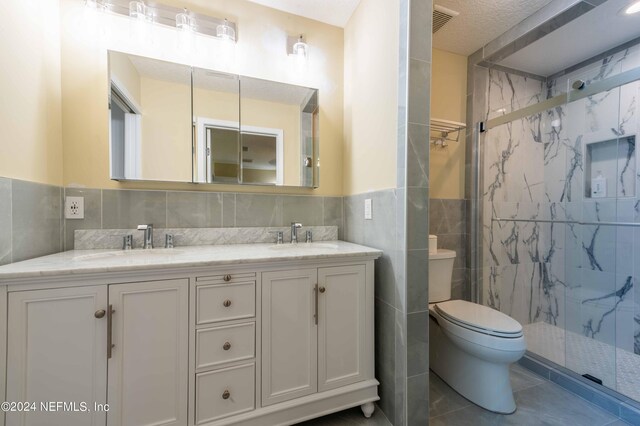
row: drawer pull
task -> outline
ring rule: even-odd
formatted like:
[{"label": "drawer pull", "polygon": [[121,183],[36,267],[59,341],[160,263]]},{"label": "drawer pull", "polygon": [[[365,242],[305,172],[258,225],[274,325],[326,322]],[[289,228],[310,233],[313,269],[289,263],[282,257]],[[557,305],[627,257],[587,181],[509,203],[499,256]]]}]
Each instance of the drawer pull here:
[{"label": "drawer pull", "polygon": [[231,280],[231,275],[227,274],[228,275],[224,275],[223,280],[227,282]]},{"label": "drawer pull", "polygon": [[223,346],[223,348],[226,352],[227,351],[231,348],[231,344],[229,342],[225,342]]},{"label": "drawer pull", "polygon": [[226,400],[230,398],[230,392],[227,390],[225,390],[222,395],[222,397],[225,401]]},{"label": "drawer pull", "polygon": [[100,319],[104,317],[106,313],[107,312],[103,309],[99,310],[97,310],[94,314],[95,318]]},{"label": "drawer pull", "polygon": [[231,300],[228,299],[224,301],[223,304],[224,307],[230,307],[232,303],[231,304]]},{"label": "drawer pull", "polygon": [[319,287],[319,292],[321,293],[325,293],[326,289],[325,287]]}]

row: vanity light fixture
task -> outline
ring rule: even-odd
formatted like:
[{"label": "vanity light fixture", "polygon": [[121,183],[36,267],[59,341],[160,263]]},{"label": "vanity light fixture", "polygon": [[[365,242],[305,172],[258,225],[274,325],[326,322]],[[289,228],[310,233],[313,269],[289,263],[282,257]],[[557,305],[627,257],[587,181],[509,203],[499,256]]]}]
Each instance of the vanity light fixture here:
[{"label": "vanity light fixture", "polygon": [[216,29],[216,33],[217,37],[223,40],[235,41],[235,31],[229,24],[228,20],[225,18],[222,24],[217,25]]},{"label": "vanity light fixture", "polygon": [[142,0],[84,0],[86,7],[92,9],[97,9],[120,15],[128,16],[138,21],[151,22],[176,28],[180,30],[211,36],[216,38],[233,42],[237,41],[237,28],[236,24],[227,20],[196,13],[185,8],[178,8],[153,1],[150,5]]},{"label": "vanity light fixture", "polygon": [[131,1],[129,4],[129,16],[135,19],[141,20],[143,21],[147,20],[147,7],[143,1]]},{"label": "vanity light fixture", "polygon": [[297,38],[289,37],[288,43],[290,47],[288,54],[292,56],[295,56],[299,58],[306,58],[308,53],[308,46],[305,40],[303,35],[301,35]]},{"label": "vanity light fixture", "polygon": [[640,12],[640,0],[634,2],[624,9],[624,13],[627,15],[630,15],[635,14]]},{"label": "vanity light fixture", "polygon": [[191,17],[186,7],[181,13],[176,14],[176,28],[185,31],[194,32],[196,29],[196,23],[195,19]]}]

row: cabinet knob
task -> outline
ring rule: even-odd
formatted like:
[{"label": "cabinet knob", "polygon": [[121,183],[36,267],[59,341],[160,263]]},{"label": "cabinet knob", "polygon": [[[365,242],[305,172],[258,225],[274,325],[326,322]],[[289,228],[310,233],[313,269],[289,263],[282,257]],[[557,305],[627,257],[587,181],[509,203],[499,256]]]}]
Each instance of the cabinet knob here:
[{"label": "cabinet knob", "polygon": [[227,390],[225,390],[222,395],[222,398],[225,399],[225,400],[230,398],[230,392]]},{"label": "cabinet knob", "polygon": [[223,304],[224,307],[230,307],[232,303],[231,302],[231,301],[227,299],[227,300],[224,301]]},{"label": "cabinet knob", "polygon": [[230,349],[231,348],[231,344],[229,342],[225,342],[223,346],[223,349],[226,351]]},{"label": "cabinet knob", "polygon": [[102,309],[98,310],[94,313],[95,318],[101,319],[102,318],[106,315],[106,311]]},{"label": "cabinet knob", "polygon": [[324,293],[326,292],[326,288],[324,287],[319,287],[319,291],[320,293]]},{"label": "cabinet knob", "polygon": [[224,275],[223,280],[227,282],[231,280],[231,275],[227,274],[228,275]]}]

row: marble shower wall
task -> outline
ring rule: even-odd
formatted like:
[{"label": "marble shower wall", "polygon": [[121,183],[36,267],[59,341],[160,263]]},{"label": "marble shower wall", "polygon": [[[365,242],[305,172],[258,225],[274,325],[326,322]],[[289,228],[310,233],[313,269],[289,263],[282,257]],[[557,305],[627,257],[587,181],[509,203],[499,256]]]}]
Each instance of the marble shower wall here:
[{"label": "marble shower wall", "polygon": [[456,253],[452,281],[452,298],[471,301],[471,290],[469,276],[469,266],[467,260],[467,246],[469,239],[467,233],[467,220],[468,200],[454,199],[437,199],[431,198],[429,201],[429,233],[438,237],[438,248],[454,250]]},{"label": "marble shower wall", "polygon": [[6,264],[58,252],[63,249],[62,189],[59,187],[0,177],[0,265]]},{"label": "marble shower wall", "polygon": [[[483,303],[510,314],[524,324],[543,321],[640,355],[640,303],[638,285],[640,274],[640,229],[620,226],[607,226],[598,222],[640,222],[640,160],[636,154],[636,134],[639,128],[638,102],[640,95],[640,84],[636,82],[502,125],[488,131],[485,137],[482,177],[483,239]],[[640,66],[640,47],[636,46],[606,58],[600,62],[546,82],[489,69],[487,98],[489,119],[513,111],[567,91],[571,82],[581,78],[587,85]],[[610,174],[608,198],[590,198],[590,156],[595,142],[612,141],[613,150],[599,160],[599,165]],[[552,220],[556,223],[499,221],[494,218]],[[590,224],[562,223],[558,221],[586,222]]]}]

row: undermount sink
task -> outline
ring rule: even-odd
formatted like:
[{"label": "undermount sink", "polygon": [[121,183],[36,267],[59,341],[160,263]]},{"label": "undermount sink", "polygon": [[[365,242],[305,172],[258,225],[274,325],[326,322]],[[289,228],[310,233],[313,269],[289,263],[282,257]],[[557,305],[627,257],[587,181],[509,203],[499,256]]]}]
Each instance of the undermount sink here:
[{"label": "undermount sink", "polygon": [[298,250],[321,249],[335,249],[339,246],[334,243],[299,243],[295,244],[287,243],[282,244],[274,245],[268,248],[275,250]]},{"label": "undermount sink", "polygon": [[83,255],[75,257],[75,260],[85,261],[86,260],[94,260],[107,259],[117,257],[130,257],[153,256],[161,255],[166,256],[173,256],[182,253],[182,250],[159,248],[161,249],[142,250],[144,249],[111,251],[107,252]]}]

